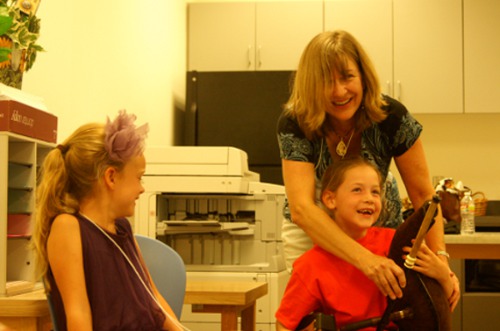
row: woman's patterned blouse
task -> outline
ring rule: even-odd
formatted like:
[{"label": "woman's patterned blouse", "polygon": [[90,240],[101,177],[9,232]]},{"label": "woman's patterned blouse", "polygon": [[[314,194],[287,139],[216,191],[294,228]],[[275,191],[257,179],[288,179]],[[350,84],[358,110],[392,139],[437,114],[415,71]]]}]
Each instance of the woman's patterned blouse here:
[{"label": "woman's patterned blouse", "polygon": [[[385,180],[385,185],[384,189],[385,195],[383,212],[379,219],[378,225],[396,228],[402,221],[402,206],[396,181],[389,170],[392,159],[405,153],[415,142],[421,134],[422,126],[410,114],[403,104],[389,97],[383,96],[388,103],[384,108],[388,115],[386,119],[379,123],[373,123],[372,126],[362,132],[360,155],[375,164],[381,172]],[[321,178],[326,169],[333,161],[329,152],[328,146],[324,137],[308,140],[303,133],[295,119],[283,113],[280,117],[278,123],[277,133],[280,150],[280,155],[282,159],[314,163],[315,167],[316,193],[317,202],[320,206]],[[284,216],[292,222],[287,202],[284,211]]]}]

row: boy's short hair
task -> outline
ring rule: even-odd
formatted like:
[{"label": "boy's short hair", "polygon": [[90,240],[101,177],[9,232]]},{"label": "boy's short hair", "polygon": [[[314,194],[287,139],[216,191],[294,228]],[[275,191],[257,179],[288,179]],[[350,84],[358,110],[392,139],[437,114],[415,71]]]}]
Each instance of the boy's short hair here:
[{"label": "boy's short hair", "polygon": [[357,157],[352,157],[343,159],[339,161],[332,163],[326,170],[322,178],[321,194],[322,192],[323,194],[325,190],[336,191],[341,184],[344,180],[346,172],[351,169],[356,167],[365,165],[370,167],[375,170],[379,178],[379,183],[382,188],[383,186],[383,181],[381,173],[375,165],[369,161],[359,156],[355,156]]}]

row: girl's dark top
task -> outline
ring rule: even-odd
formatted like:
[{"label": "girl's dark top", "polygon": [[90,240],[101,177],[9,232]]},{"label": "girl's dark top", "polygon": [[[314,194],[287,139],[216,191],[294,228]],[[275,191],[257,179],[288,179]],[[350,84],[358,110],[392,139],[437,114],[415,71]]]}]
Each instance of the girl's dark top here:
[{"label": "girl's dark top", "polygon": [[[156,303],[152,299],[123,255],[115,245],[92,223],[81,215],[75,214],[80,226],[84,269],[87,293],[92,313],[93,330],[103,331],[112,330],[161,330],[165,319],[164,315]],[[116,219],[116,234],[108,233],[124,251],[143,279],[147,279],[140,264],[130,224],[125,218]],[[51,287],[51,296],[59,330],[66,331],[66,317],[62,300],[50,267],[47,276]],[[149,287],[149,282],[145,282]]]},{"label": "girl's dark top", "polygon": [[[383,96],[388,105],[383,107],[387,114],[387,118],[380,123],[374,123],[368,128],[362,132],[361,147],[360,155],[375,164],[385,178],[385,204],[383,209],[386,213],[380,217],[379,224],[395,228],[402,222],[402,206],[396,181],[389,170],[392,159],[403,154],[413,145],[420,135],[422,127],[410,114],[403,104],[398,101],[387,96]],[[308,162],[315,164],[316,188],[316,197],[318,205],[320,200],[319,195],[320,191],[321,179],[327,167],[334,162],[330,154],[325,138],[306,139],[295,118],[282,112],[278,122],[277,134],[280,150],[280,158],[289,160]],[[287,204],[285,204],[284,216],[291,221]]]}]

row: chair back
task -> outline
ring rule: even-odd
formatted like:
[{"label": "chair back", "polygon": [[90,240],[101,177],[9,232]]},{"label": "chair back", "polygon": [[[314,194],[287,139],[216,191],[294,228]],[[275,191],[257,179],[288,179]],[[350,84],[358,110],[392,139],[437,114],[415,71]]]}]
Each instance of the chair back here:
[{"label": "chair back", "polygon": [[57,331],[59,330],[55,313],[55,309],[53,304],[50,292],[47,291],[47,288],[45,279],[44,278],[43,283],[46,295],[49,308],[50,316],[51,316],[52,326],[51,330],[53,331]]},{"label": "chair back", "polygon": [[135,236],[143,256],[146,265],[157,288],[160,293],[168,303],[180,321],[184,301],[186,285],[186,274],[184,262],[178,253],[169,246],[159,240],[137,234]]}]

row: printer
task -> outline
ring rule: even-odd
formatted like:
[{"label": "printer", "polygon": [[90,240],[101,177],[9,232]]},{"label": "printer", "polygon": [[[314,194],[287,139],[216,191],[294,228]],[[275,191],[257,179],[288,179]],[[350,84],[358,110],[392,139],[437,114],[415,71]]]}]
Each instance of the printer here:
[{"label": "printer", "polygon": [[[184,261],[188,279],[197,281],[208,280],[251,280],[268,282],[268,294],[257,301],[257,330],[266,331],[276,330],[274,314],[279,304],[289,276],[285,266],[281,237],[282,212],[285,199],[284,186],[260,182],[260,175],[248,170],[248,155],[242,150],[230,147],[174,146],[159,148],[146,148],[145,155],[147,164],[143,182],[145,191],[138,200],[133,221],[134,231],[163,241],[178,252]],[[220,317],[215,314],[193,314],[190,307],[184,307],[181,321],[192,330],[220,330]]]}]

